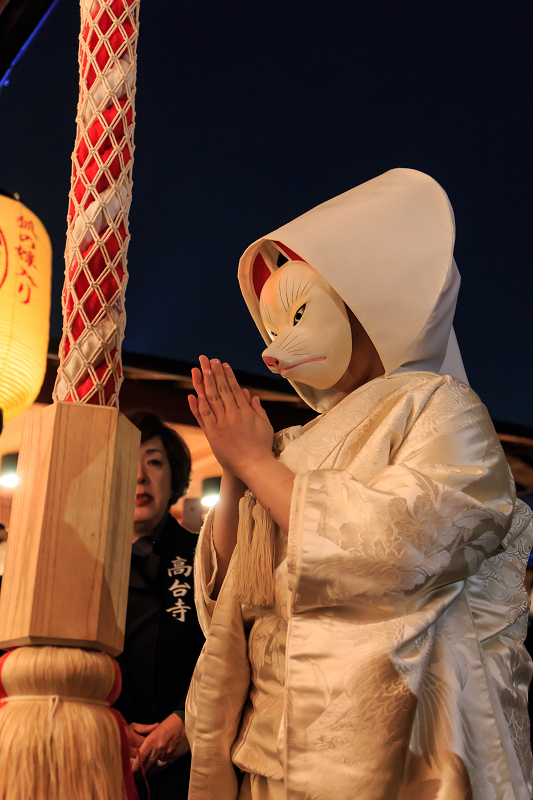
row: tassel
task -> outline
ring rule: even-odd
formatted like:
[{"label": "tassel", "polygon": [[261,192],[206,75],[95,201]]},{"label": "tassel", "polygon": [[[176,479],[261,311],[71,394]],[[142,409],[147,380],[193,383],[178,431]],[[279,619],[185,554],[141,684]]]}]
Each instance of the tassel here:
[{"label": "tassel", "polygon": [[239,520],[237,536],[236,575],[233,587],[233,596],[243,605],[257,608],[274,606],[274,553],[276,525],[272,518],[256,500],[253,494],[248,489],[239,504]]},{"label": "tassel", "polygon": [[137,798],[130,767],[126,733],[117,723],[117,712],[108,708],[115,682],[116,668],[113,659],[101,652],[68,647],[46,646],[25,646],[9,652],[1,661],[0,702],[0,800],[121,800]]}]

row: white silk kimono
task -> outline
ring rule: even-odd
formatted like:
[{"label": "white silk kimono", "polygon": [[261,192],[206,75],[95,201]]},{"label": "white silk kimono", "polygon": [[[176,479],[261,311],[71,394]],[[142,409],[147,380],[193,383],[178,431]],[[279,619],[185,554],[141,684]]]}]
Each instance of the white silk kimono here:
[{"label": "white silk kimono", "polygon": [[198,612],[207,640],[195,672],[187,703],[187,732],[193,753],[189,800],[235,800],[239,794],[233,764],[251,774],[280,782],[288,800],[529,800],[533,783],[526,695],[532,667],[523,646],[528,598],[521,582],[533,540],[530,509],[515,498],[512,476],[484,405],[464,382],[437,373],[401,371],[372,380],[311,423],[278,433],[275,443],[280,460],[296,474],[288,535],[278,532],[276,543],[276,607],[257,610],[242,607],[232,598],[233,561],[216,603],[210,599],[216,565],[211,539],[211,515],[201,533],[195,568]]}]

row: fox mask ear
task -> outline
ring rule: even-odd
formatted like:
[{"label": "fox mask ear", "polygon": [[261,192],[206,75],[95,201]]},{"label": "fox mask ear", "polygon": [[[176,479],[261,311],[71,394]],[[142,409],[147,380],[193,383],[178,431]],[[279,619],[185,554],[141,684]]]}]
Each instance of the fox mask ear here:
[{"label": "fox mask ear", "polygon": [[[255,258],[252,269],[252,278],[254,290],[257,298],[259,300],[262,288],[272,273],[261,252]],[[280,242],[273,242],[280,250],[276,265],[278,268],[288,261],[300,261],[307,263],[298,255]]]},{"label": "fox mask ear", "polygon": [[261,253],[259,253],[256,257],[253,263],[252,274],[253,286],[257,299],[259,300],[263,286],[266,282],[272,273],[266,263]]},{"label": "fox mask ear", "polygon": [[287,258],[285,260],[296,261],[300,261],[304,263],[308,263],[306,261],[293,251],[281,242],[275,241],[274,240],[274,244],[280,249],[280,253]]}]

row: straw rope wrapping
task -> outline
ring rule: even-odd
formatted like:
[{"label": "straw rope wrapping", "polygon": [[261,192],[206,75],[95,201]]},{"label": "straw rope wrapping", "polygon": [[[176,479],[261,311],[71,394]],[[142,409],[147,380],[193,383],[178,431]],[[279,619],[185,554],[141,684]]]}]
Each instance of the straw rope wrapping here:
[{"label": "straw rope wrapping", "polygon": [[118,407],[118,393],[122,380],[121,349],[126,319],[124,302],[127,279],[128,215],[132,192],[134,109],[139,0],[81,0],[80,69],[80,91],[77,115],[77,133],[72,159],[72,171],[67,233],[65,281],[62,297],[63,313],[63,334],[59,350],[60,362],[53,401],[62,400]]}]

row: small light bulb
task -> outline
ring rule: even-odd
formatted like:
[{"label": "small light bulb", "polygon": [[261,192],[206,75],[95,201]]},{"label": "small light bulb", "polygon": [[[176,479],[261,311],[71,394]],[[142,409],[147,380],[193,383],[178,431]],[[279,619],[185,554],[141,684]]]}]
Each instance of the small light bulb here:
[{"label": "small light bulb", "polygon": [[201,501],[202,504],[207,507],[211,507],[217,503],[219,499],[219,495],[215,495],[209,495],[202,498]]},{"label": "small light bulb", "polygon": [[9,474],[1,477],[0,480],[0,484],[5,487],[12,488],[16,487],[19,482],[19,477],[15,474]]}]

